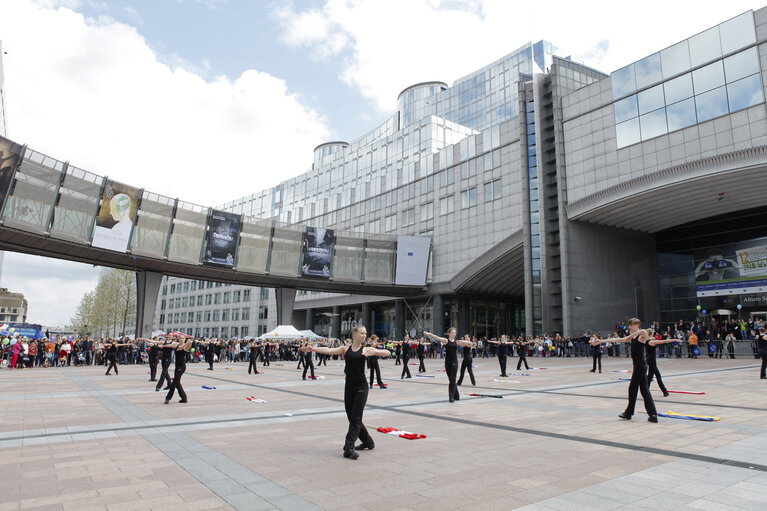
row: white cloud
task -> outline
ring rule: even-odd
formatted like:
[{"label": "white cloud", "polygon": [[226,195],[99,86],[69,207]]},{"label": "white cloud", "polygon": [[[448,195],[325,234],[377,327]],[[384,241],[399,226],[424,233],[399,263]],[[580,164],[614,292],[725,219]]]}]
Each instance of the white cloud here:
[{"label": "white cloud", "polygon": [[[136,29],[107,17],[92,20],[61,6],[55,10],[24,0],[7,0],[0,3],[0,31],[8,54],[4,56],[9,137],[78,167],[165,195],[205,205],[215,205],[255,192],[306,170],[311,164],[313,147],[331,138],[326,120],[302,102],[281,79],[254,69],[244,71],[238,78],[218,77],[207,80],[189,69],[205,73],[205,61],[196,66],[175,55],[158,57]],[[45,4],[60,5],[65,2],[46,0]]]},{"label": "white cloud", "polygon": [[686,37],[759,5],[747,0],[734,0],[705,6],[698,2],[649,0],[641,4],[609,1],[576,2],[560,0],[551,1],[544,7],[534,2],[523,3],[504,0],[392,0],[384,2],[366,2],[347,0],[328,0],[319,8],[297,10],[289,4],[274,11],[283,29],[283,41],[290,45],[308,47],[317,58],[342,58],[341,79],[359,90],[380,112],[392,112],[396,107],[396,94],[411,84],[428,80],[452,81],[496,60],[528,42],[546,39],[562,49],[561,56],[567,56],[608,73]]}]

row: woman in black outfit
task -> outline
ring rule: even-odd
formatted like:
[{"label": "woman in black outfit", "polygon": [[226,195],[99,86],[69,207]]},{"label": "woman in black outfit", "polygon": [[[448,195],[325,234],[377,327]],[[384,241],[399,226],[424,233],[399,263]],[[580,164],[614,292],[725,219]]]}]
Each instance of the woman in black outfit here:
[{"label": "woman in black outfit", "polygon": [[[371,356],[367,358],[368,367],[370,372],[370,387],[372,390],[373,386],[374,376],[376,377],[380,389],[387,389],[386,385],[382,382],[380,367],[377,356]],[[378,338],[375,334],[370,337],[368,345],[374,348],[379,349]]]},{"label": "woman in black outfit", "polygon": [[408,378],[412,378],[409,368],[409,361],[411,357],[411,351],[410,338],[406,335],[404,340],[399,342],[397,345],[401,350],[402,362],[403,367],[401,377],[401,379]]},{"label": "woman in black outfit", "polygon": [[[304,370],[302,376],[303,380],[306,380],[307,371],[311,370],[310,377],[313,381],[316,379],[314,371],[314,366],[312,358],[313,356],[311,351],[305,352],[300,351],[297,353],[299,360],[303,359]],[[303,344],[305,348],[309,344]]]},{"label": "woman in black outfit", "polygon": [[261,349],[257,343],[255,339],[252,339],[249,345],[250,350],[249,359],[248,374],[251,374],[251,368],[255,375],[259,374],[258,370],[257,372],[256,362],[259,356]]},{"label": "woman in black outfit", "polygon": [[507,353],[508,339],[506,335],[502,335],[499,341],[489,340],[486,342],[498,345],[497,346],[497,352],[496,352],[498,359],[501,372],[500,377],[507,377],[506,371],[507,357]]},{"label": "woman in black outfit", "polygon": [[186,363],[187,353],[192,344],[191,338],[188,340],[177,336],[178,341],[167,346],[175,348],[175,364],[174,377],[165,399],[165,404],[168,404],[174,393],[178,389],[178,393],[181,398],[179,403],[187,403],[187,396],[181,384],[181,378],[186,369]]},{"label": "woman in black outfit", "polygon": [[[344,397],[345,410],[349,421],[349,427],[346,435],[343,453],[344,457],[355,460],[359,457],[357,450],[374,448],[375,444],[361,421],[369,390],[365,375],[365,365],[366,357],[373,356],[389,357],[391,353],[387,350],[382,350],[362,346],[367,335],[366,327],[359,325],[352,330],[352,344],[333,348],[313,346],[304,347],[301,351],[322,353],[326,355],[339,355],[344,357],[346,377]],[[362,443],[355,447],[354,443],[358,437]]]},{"label": "woman in black outfit", "polygon": [[115,375],[118,375],[117,360],[118,348],[124,346],[128,346],[130,343],[117,343],[112,340],[106,345],[106,355],[108,366],[105,375],[109,375],[112,368],[115,370]]},{"label": "woman in black outfit", "polygon": [[459,394],[456,381],[458,366],[457,350],[459,345],[466,348],[470,351],[471,347],[471,341],[461,340],[456,340],[457,329],[452,327],[448,329],[448,338],[439,337],[432,333],[424,331],[424,336],[429,337],[445,345],[445,367],[449,382],[449,403],[459,400]]},{"label": "woman in black outfit", "polygon": [[[657,379],[658,386],[662,392],[664,397],[669,397],[669,394],[662,380],[661,374],[657,366],[656,349],[656,344],[665,344],[673,342],[676,339],[672,339],[669,336],[665,339],[656,338],[654,346],[648,342],[645,349],[646,351],[646,359],[648,366],[648,388],[654,378]],[[648,328],[648,335],[653,331]]]},{"label": "woman in black outfit", "polygon": [[[464,346],[463,349],[463,357],[461,366],[460,371],[460,377],[458,378],[457,385],[462,385],[463,378],[466,370],[468,369],[468,371],[472,385],[476,385],[476,381],[474,375],[472,366],[473,362],[472,353],[472,348]],[[472,342],[470,337],[468,334],[464,336],[464,341]]]},{"label": "woman in black outfit", "polygon": [[419,360],[419,373],[426,372],[425,363],[424,364],[425,354],[425,346],[423,342],[419,342],[416,350],[417,356]]}]

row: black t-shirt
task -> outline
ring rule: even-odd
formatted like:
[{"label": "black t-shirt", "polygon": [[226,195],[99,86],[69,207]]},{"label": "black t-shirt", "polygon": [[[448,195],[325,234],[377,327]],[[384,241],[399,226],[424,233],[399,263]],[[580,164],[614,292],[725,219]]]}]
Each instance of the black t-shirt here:
[{"label": "black t-shirt", "polygon": [[420,358],[421,357],[425,355],[425,347],[424,345],[419,343],[418,347],[417,348],[417,354]]},{"label": "black t-shirt", "polygon": [[366,358],[362,354],[365,346],[361,346],[358,351],[354,351],[350,345],[345,354],[344,358],[346,366],[346,381],[347,385],[357,386],[364,385],[367,389],[367,383],[365,375],[365,368]]},{"label": "black t-shirt", "polygon": [[107,358],[111,359],[115,359],[117,355],[118,348],[115,344],[111,344],[106,348],[106,352]]},{"label": "black t-shirt", "polygon": [[499,343],[497,346],[497,354],[498,358],[505,358],[507,355],[507,347],[506,343]]},{"label": "black t-shirt", "polygon": [[645,344],[639,341],[637,336],[631,340],[631,353],[634,370],[646,370],[647,368],[645,357]]},{"label": "black t-shirt", "polygon": [[170,362],[174,348],[172,347],[163,347],[161,348],[162,356],[162,360],[166,362]]},{"label": "black t-shirt", "polygon": [[472,359],[472,347],[463,346],[462,350],[464,359]]},{"label": "black t-shirt", "polygon": [[154,360],[156,360],[157,359],[159,355],[160,349],[158,345],[151,345],[149,349],[149,357]]},{"label": "black t-shirt", "polygon": [[445,362],[447,363],[457,361],[457,353],[458,345],[456,341],[448,341],[445,345]]},{"label": "black t-shirt", "polygon": [[762,352],[767,352],[767,338],[766,340],[767,335],[762,335],[760,334],[757,339],[759,351]]}]

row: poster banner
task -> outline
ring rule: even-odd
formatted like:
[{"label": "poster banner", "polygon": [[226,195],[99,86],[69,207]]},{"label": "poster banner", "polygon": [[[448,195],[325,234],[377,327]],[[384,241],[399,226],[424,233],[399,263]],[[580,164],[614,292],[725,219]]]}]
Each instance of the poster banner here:
[{"label": "poster banner", "polygon": [[0,136],[0,206],[5,203],[15,171],[21,159],[23,146]]},{"label": "poster banner", "polygon": [[211,210],[208,221],[207,241],[205,254],[203,259],[203,263],[209,265],[224,266],[230,268],[234,266],[236,253],[238,245],[241,227],[241,215],[217,210]]},{"label": "poster banner", "polygon": [[695,254],[695,261],[696,295],[700,297],[750,294],[767,292],[767,237],[758,239],[720,246]]},{"label": "poster banner", "polygon": [[426,285],[431,239],[426,237],[397,236],[397,251],[395,285],[403,285],[422,286]]},{"label": "poster banner", "polygon": [[92,246],[120,252],[127,251],[132,228],[135,221],[139,197],[141,193],[139,189],[120,183],[109,180],[105,186],[93,236]]},{"label": "poster banner", "polygon": [[331,258],[333,253],[335,241],[334,231],[329,229],[311,227],[307,227],[304,238],[303,249],[303,263],[301,273],[303,277],[329,278],[330,274]]}]

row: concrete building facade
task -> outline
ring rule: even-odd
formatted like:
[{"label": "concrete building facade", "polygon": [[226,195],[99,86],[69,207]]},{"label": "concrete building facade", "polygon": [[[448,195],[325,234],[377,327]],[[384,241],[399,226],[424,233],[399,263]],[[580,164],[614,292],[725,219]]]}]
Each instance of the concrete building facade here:
[{"label": "concrete building facade", "polygon": [[[767,48],[767,8],[742,14],[607,75],[560,56],[549,42],[531,43],[453,83],[429,82],[407,87],[398,97],[398,111],[382,125],[352,142],[334,141],[316,147],[312,169],[275,187],[227,203],[221,208],[243,215],[348,231],[432,236],[429,280],[422,296],[408,300],[298,291],[293,323],[333,337],[346,336],[355,323],[364,323],[371,332],[397,338],[424,330],[442,332],[449,324],[473,335],[561,333],[574,336],[587,330],[609,331],[616,321],[632,316],[668,323],[696,318],[704,311],[719,318],[767,310],[767,252],[760,208],[766,208],[767,120],[764,90]],[[244,295],[244,286],[223,286],[218,304],[216,286],[171,278],[164,283],[174,305],[170,323],[167,299],[157,306],[157,327],[223,335],[255,335],[275,326],[273,293],[253,288],[247,326],[242,318],[242,306],[223,302],[224,293]]]}]

